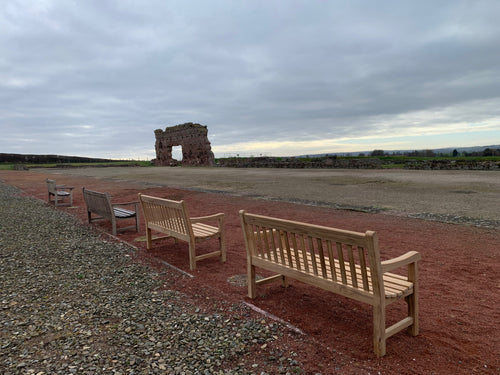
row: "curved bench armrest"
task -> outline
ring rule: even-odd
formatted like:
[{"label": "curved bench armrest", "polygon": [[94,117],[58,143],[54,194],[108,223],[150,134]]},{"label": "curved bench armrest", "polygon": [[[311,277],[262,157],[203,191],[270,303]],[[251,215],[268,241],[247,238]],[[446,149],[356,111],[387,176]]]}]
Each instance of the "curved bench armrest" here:
[{"label": "curved bench armrest", "polygon": [[198,217],[194,217],[190,218],[191,223],[199,223],[210,220],[217,220],[219,223],[219,227],[221,227],[223,223],[224,219],[224,213],[219,213],[215,214],[206,216]]},{"label": "curved bench armrest", "polygon": [[407,253],[395,258],[381,262],[382,273],[388,272],[406,265],[413,263],[415,263],[421,259],[420,253],[415,251],[409,251]]},{"label": "curved bench armrest", "polygon": [[75,188],[73,187],[72,187],[64,185],[56,185],[56,189],[63,190],[71,190]]},{"label": "curved bench armrest", "polygon": [[133,202],[116,203],[112,203],[112,206],[116,206],[133,205],[137,205],[140,203],[137,201],[135,201]]}]

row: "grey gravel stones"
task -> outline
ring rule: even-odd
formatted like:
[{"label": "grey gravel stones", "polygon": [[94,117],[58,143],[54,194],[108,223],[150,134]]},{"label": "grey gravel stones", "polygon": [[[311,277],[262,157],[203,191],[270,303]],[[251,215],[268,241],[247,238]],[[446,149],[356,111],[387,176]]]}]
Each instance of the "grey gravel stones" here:
[{"label": "grey gravel stones", "polygon": [[408,217],[421,219],[431,221],[436,221],[445,223],[465,225],[472,226],[494,229],[495,228],[500,228],[500,220],[489,220],[485,219],[473,218],[465,216],[443,214],[423,213],[417,213],[415,214],[409,214]]},{"label": "grey gravel stones", "polygon": [[2,374],[116,374],[259,374],[274,373],[273,369],[279,368],[279,373],[300,373],[298,359],[285,354],[268,353],[269,369],[262,363],[253,363],[251,352],[264,347],[284,333],[277,323],[215,314],[202,314],[201,309],[190,304],[182,293],[169,288],[169,282],[184,276],[166,268],[160,277],[153,269],[133,261],[132,250],[125,245],[106,241],[76,222],[74,218],[37,200],[19,197],[17,189],[0,183],[0,368]]}]

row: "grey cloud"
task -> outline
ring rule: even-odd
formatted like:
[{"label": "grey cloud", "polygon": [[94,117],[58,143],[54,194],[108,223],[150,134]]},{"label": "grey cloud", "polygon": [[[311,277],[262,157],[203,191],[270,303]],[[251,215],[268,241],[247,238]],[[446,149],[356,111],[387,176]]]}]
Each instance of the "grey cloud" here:
[{"label": "grey cloud", "polygon": [[[119,148],[131,135],[138,148],[152,149],[154,142],[154,129],[189,121],[205,123],[214,139],[225,144],[247,141],[314,139],[360,136],[375,131],[373,118],[383,118],[484,100],[498,100],[500,50],[496,47],[500,31],[495,15],[500,14],[500,5],[495,0],[476,3],[461,1],[443,3],[427,2],[314,2],[304,1],[235,3],[230,1],[198,2],[85,1],[81,2],[49,1],[35,5],[28,1],[11,2],[0,8],[0,124],[3,133],[15,141],[0,141],[0,152],[26,147],[25,153],[46,152],[55,148],[98,154]],[[89,124],[93,132],[79,129],[75,145],[64,148],[76,136],[60,135],[65,129],[76,129]],[[23,134],[35,134],[40,141],[36,147],[21,139]]]}]

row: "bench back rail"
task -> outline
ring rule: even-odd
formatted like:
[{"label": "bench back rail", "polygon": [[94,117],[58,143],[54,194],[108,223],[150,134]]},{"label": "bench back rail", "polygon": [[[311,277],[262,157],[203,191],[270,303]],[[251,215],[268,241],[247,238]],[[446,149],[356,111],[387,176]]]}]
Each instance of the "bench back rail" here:
[{"label": "bench back rail", "polygon": [[373,304],[374,295],[383,292],[384,285],[381,281],[380,260],[372,249],[377,235],[373,232],[359,233],[272,218],[250,214],[244,214],[248,247],[248,255],[257,264],[269,262],[281,269],[296,270],[299,278],[314,277],[315,283],[317,278],[335,282],[337,284],[326,284],[328,290],[339,289],[343,286],[352,289],[352,297],[363,302]]}]

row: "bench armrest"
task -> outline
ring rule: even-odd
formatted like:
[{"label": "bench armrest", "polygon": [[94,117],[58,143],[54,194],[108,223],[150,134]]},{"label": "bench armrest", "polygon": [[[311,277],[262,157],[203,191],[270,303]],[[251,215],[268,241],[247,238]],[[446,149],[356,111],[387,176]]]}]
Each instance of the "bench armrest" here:
[{"label": "bench armrest", "polygon": [[139,204],[138,200],[133,202],[116,203],[112,203],[112,207],[119,206],[135,205],[136,207],[137,208]]},{"label": "bench armrest", "polygon": [[210,220],[217,220],[219,223],[219,227],[221,227],[223,223],[224,217],[224,213],[218,213],[213,215],[198,217],[194,217],[190,218],[191,223],[199,223]]},{"label": "bench armrest", "polygon": [[72,187],[64,185],[56,185],[56,189],[63,190],[71,190],[75,188],[73,187]]},{"label": "bench armrest", "polygon": [[406,265],[420,261],[421,257],[420,253],[415,251],[409,251],[407,253],[395,258],[381,262],[382,273],[388,272]]}]

